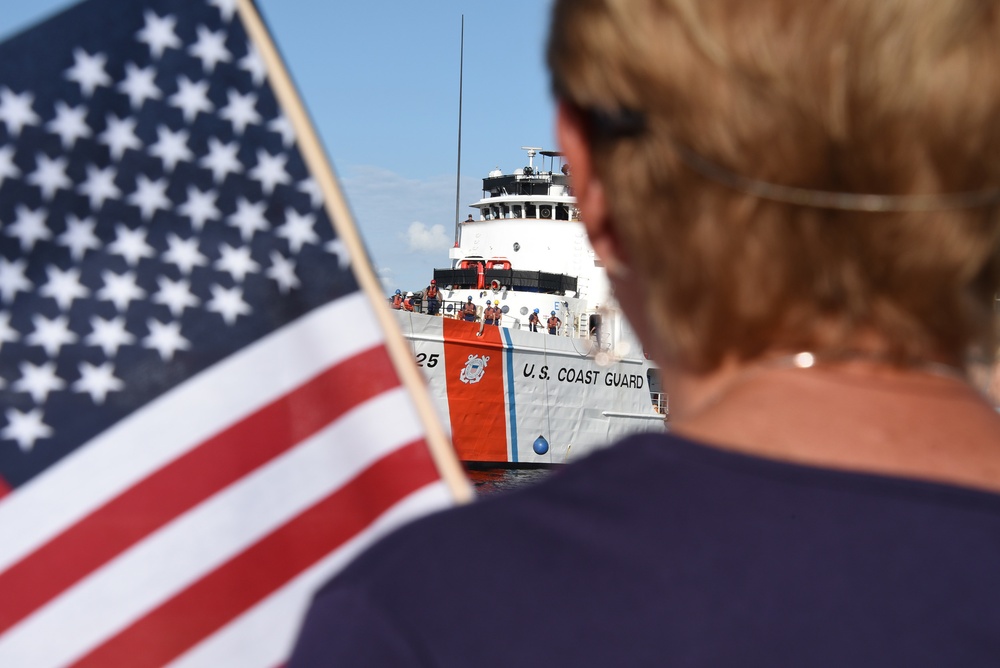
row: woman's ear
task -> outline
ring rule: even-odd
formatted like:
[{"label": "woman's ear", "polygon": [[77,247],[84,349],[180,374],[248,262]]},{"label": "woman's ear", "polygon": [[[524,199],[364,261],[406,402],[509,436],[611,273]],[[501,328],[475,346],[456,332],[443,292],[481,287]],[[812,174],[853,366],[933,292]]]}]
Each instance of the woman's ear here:
[{"label": "woman's ear", "polygon": [[557,111],[557,139],[571,169],[571,182],[584,225],[595,253],[604,263],[610,275],[627,266],[623,261],[617,237],[612,226],[605,196],[604,186],[595,173],[587,132],[586,122],[577,109],[560,100]]}]

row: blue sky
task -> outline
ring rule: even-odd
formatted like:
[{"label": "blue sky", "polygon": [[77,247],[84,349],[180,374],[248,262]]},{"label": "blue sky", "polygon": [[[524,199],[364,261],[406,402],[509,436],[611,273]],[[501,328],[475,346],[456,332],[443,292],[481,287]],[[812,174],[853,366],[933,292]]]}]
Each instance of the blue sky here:
[{"label": "blue sky", "polygon": [[[453,242],[455,194],[461,16],[465,16],[464,90],[460,219],[471,213],[467,205],[480,198],[481,179],[496,166],[508,172],[527,163],[521,145],[555,149],[552,102],[543,60],[550,0],[435,0],[431,3],[390,0],[337,1],[325,0],[257,0],[333,162],[377,269],[387,288],[420,289],[428,283],[433,268],[447,266],[447,250]],[[72,4],[65,0],[4,1],[0,19],[0,39],[11,35]]]}]

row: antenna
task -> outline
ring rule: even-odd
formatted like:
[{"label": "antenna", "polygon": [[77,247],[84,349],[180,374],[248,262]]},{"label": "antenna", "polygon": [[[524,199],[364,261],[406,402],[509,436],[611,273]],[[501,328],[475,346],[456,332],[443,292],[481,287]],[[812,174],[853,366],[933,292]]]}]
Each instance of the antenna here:
[{"label": "antenna", "polygon": [[522,146],[521,149],[527,151],[529,159],[529,167],[533,169],[533,158],[538,152],[543,150],[542,148],[536,147]]},{"label": "antenna", "polygon": [[457,159],[456,180],[455,217],[455,245],[458,245],[460,238],[460,196],[461,162],[462,115],[462,92],[464,60],[464,13],[461,20],[460,59],[459,96],[458,125]]}]

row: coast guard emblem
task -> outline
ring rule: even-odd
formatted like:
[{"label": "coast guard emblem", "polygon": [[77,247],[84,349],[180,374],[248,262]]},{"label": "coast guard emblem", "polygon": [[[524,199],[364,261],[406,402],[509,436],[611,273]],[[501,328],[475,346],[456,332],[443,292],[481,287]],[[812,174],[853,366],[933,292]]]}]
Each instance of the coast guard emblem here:
[{"label": "coast guard emblem", "polygon": [[460,373],[460,380],[464,383],[471,384],[479,382],[483,376],[488,362],[490,358],[486,356],[469,355],[467,363]]}]

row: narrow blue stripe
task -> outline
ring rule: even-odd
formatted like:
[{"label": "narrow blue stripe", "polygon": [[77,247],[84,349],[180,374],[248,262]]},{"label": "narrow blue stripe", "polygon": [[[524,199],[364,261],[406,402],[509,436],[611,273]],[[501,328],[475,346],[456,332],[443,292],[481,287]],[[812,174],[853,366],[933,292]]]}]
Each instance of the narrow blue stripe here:
[{"label": "narrow blue stripe", "polygon": [[506,344],[506,348],[504,352],[506,357],[507,377],[509,422],[509,428],[511,448],[511,462],[518,462],[517,434],[516,429],[516,415],[514,386],[515,380],[513,362],[513,347],[509,332],[506,328],[501,328]]}]

